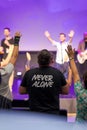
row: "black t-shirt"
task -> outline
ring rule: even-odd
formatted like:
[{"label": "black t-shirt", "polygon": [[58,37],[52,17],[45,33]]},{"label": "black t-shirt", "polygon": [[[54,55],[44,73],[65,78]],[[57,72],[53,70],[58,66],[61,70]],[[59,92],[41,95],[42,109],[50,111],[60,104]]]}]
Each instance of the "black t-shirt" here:
[{"label": "black t-shirt", "polygon": [[29,106],[31,110],[38,111],[49,112],[53,112],[54,110],[54,112],[59,110],[59,95],[62,91],[62,86],[65,86],[66,85],[66,81],[62,73],[58,70],[52,67],[46,67],[42,68],[38,68],[32,69],[26,72],[24,76],[22,81],[21,86],[26,87],[27,91],[29,95],[30,106]]},{"label": "black t-shirt", "polygon": [[[7,51],[8,47],[9,48],[4,42],[5,42],[5,37],[3,40],[2,38],[1,45],[2,46],[4,50],[3,49],[4,53],[3,55],[2,58],[6,58],[8,52]],[[14,44],[14,39],[12,38],[9,40],[7,41],[11,44]]]},{"label": "black t-shirt", "polygon": [[87,42],[85,42],[85,51],[87,48]]}]

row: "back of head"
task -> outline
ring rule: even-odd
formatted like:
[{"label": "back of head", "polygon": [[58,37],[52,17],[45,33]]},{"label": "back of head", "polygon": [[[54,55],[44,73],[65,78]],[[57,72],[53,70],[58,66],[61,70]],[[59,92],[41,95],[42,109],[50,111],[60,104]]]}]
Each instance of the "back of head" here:
[{"label": "back of head", "polygon": [[38,57],[38,62],[39,66],[49,66],[53,61],[53,55],[46,49],[44,49],[40,51]]},{"label": "back of head", "polygon": [[87,73],[86,71],[83,75],[83,80],[85,89],[87,89]]}]

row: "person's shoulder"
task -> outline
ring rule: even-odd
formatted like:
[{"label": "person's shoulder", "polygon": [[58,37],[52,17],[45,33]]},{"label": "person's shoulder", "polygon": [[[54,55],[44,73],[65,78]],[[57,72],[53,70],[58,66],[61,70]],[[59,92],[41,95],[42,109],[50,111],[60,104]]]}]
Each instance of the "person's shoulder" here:
[{"label": "person's shoulder", "polygon": [[60,45],[60,42],[58,41],[53,40],[53,44],[54,43],[53,45],[58,45],[56,46]]},{"label": "person's shoulder", "polygon": [[2,38],[1,41],[4,41],[5,39],[6,38]]},{"label": "person's shoulder", "polygon": [[12,72],[14,68],[13,64],[9,63],[5,66],[1,68],[3,69],[2,70],[4,74],[7,74],[12,73]]},{"label": "person's shoulder", "polygon": [[6,66],[6,68],[14,68],[14,65],[12,63],[8,63]]},{"label": "person's shoulder", "polygon": [[35,72],[40,69],[37,67],[35,68],[31,68],[31,69],[25,72],[28,73],[26,74]]},{"label": "person's shoulder", "polygon": [[63,46],[67,46],[69,43],[69,41],[64,41],[64,42]]},{"label": "person's shoulder", "polygon": [[59,69],[56,68],[51,66],[50,69],[57,73],[61,73]]},{"label": "person's shoulder", "polygon": [[5,39],[4,37],[1,41],[1,45],[3,45],[5,40]]}]

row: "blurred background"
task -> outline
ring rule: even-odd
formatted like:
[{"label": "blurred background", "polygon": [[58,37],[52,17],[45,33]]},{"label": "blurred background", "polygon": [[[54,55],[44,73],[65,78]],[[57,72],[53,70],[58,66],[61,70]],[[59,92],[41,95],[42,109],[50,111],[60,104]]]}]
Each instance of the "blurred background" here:
[{"label": "blurred background", "polygon": [[[32,51],[36,51],[46,48],[49,50],[56,50],[56,48],[51,45],[44,35],[44,31],[47,30],[49,31],[52,36],[54,40],[58,40],[59,34],[61,32],[63,32],[67,34],[67,36],[69,32],[72,28],[75,32],[75,35],[73,41],[73,46],[77,49],[78,44],[79,40],[81,40],[85,31],[87,31],[87,0],[0,0],[0,39],[4,38],[3,37],[3,28],[5,27],[9,27],[11,30],[12,35],[14,35],[15,31],[20,31],[22,34],[20,49],[20,51],[26,51],[24,50]],[[68,41],[68,36],[67,39]]]}]

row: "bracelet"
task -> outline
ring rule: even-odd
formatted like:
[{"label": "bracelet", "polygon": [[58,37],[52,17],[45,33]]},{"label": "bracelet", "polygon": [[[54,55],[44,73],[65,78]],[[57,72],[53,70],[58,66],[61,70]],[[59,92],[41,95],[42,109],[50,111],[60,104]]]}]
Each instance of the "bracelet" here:
[{"label": "bracelet", "polygon": [[20,37],[19,36],[15,36],[14,40],[14,44],[15,46],[19,45]]},{"label": "bracelet", "polygon": [[71,57],[68,59],[71,60],[75,58]]}]

